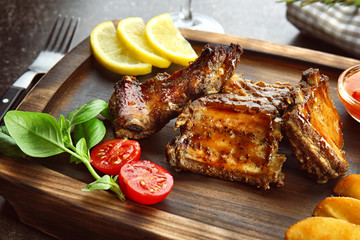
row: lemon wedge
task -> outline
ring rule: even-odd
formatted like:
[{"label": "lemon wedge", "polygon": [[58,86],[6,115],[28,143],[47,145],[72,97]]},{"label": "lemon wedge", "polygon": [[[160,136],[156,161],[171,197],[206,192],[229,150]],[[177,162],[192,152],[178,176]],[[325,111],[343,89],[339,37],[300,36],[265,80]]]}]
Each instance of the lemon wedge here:
[{"label": "lemon wedge", "polygon": [[162,56],[166,58],[175,63],[185,66],[189,65],[189,61],[194,61],[198,56],[190,44],[181,34],[178,29],[173,22],[169,14],[165,13],[157,16],[149,20],[145,28],[146,36],[151,46]]},{"label": "lemon wedge", "polygon": [[170,61],[158,55],[154,49],[149,43],[146,38],[145,33],[145,24],[142,18],[138,17],[130,17],[120,21],[117,28],[117,35],[121,43],[140,60],[144,62],[152,64],[154,66],[161,68],[167,68],[171,63]]},{"label": "lemon wedge", "polygon": [[94,28],[90,35],[90,43],[93,54],[96,60],[102,65],[109,70],[116,73],[126,75],[144,75],[150,73],[152,69],[152,65],[148,63],[144,63],[139,60],[124,47],[120,42],[116,34],[116,28],[113,22],[109,21],[100,24]]}]

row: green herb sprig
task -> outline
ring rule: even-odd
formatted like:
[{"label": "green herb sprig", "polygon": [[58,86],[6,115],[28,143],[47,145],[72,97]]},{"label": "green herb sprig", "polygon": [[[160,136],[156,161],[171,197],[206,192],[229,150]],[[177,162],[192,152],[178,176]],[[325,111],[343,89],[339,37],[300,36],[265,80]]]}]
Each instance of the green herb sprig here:
[{"label": "green herb sprig", "polygon": [[26,155],[38,158],[43,158],[53,156],[64,152],[70,154],[70,161],[76,163],[83,163],[95,179],[95,181],[89,184],[83,191],[103,190],[110,190],[115,193],[120,200],[124,200],[125,198],[118,184],[116,183],[117,177],[105,175],[100,177],[90,163],[90,149],[96,145],[104,138],[106,131],[104,124],[100,119],[96,118],[100,113],[105,119],[109,119],[109,111],[107,103],[103,100],[95,99],[71,112],[65,117],[61,114],[58,120],[49,114],[36,112],[10,111],[5,115],[4,119],[5,125],[0,128],[0,152],[7,156],[17,157]]},{"label": "green herb sprig", "polygon": [[328,5],[332,6],[336,4],[339,4],[345,6],[360,6],[360,1],[358,0],[283,0],[284,2],[289,3],[300,2],[300,5],[303,6],[311,4],[316,2],[320,2],[325,4]]}]

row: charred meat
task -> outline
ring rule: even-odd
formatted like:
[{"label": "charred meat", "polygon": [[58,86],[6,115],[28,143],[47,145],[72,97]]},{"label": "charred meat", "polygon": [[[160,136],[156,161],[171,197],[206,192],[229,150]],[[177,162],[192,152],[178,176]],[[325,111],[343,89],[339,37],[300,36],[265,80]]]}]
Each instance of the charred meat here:
[{"label": "charred meat", "polygon": [[294,149],[294,154],[298,160],[302,169],[307,170],[307,172],[316,176],[318,182],[325,182],[329,179],[335,178],[345,174],[349,168],[349,166],[344,156],[343,146],[342,125],[339,115],[333,103],[329,90],[328,81],[328,77],[320,74],[318,69],[309,69],[304,72],[301,80],[294,92],[294,99],[295,103],[283,117],[286,135]]},{"label": "charred meat", "polygon": [[176,122],[175,128],[180,127],[180,132],[166,148],[168,163],[177,170],[186,170],[228,180],[245,182],[263,189],[269,189],[271,184],[282,187],[284,175],[281,171],[283,163],[287,158],[283,155],[277,153],[279,141],[281,140],[281,119],[277,110],[266,98],[253,98],[231,94],[223,94],[219,93],[202,97],[189,104],[179,116]]},{"label": "charred meat", "polygon": [[190,101],[205,95],[219,92],[234,73],[242,53],[241,47],[236,44],[227,45],[213,44],[207,44],[200,57],[187,67],[171,75],[165,74],[161,74],[154,78],[148,80],[143,83],[138,82],[134,77],[126,76],[115,85],[115,90],[109,102],[109,107],[113,120],[112,122],[117,138],[128,138],[137,139],[144,138],[158,131],[181,112],[185,104]]},{"label": "charred meat", "polygon": [[234,74],[232,78],[226,83],[221,93],[231,93],[243,96],[255,97],[256,98],[263,97],[268,99],[278,110],[282,114],[292,102],[292,98],[291,93],[293,89],[289,83],[283,83],[277,82],[273,84],[266,83],[262,81],[257,81],[245,79],[243,75]]}]

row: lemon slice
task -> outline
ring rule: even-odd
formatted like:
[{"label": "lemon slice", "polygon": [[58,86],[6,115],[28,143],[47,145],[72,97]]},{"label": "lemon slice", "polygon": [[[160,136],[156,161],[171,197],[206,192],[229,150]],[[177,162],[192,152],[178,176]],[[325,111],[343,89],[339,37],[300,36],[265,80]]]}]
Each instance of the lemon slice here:
[{"label": "lemon slice", "polygon": [[152,64],[154,66],[161,68],[167,68],[171,63],[170,61],[158,55],[155,50],[151,46],[147,40],[145,34],[145,24],[141,17],[130,17],[120,21],[117,28],[117,35],[121,43],[123,43],[126,48],[130,51],[140,60],[144,62]]},{"label": "lemon slice", "polygon": [[100,24],[93,29],[90,36],[90,43],[92,51],[96,60],[102,65],[109,70],[113,72],[125,75],[144,75],[150,73],[152,69],[152,65],[148,63],[144,63],[139,60],[128,51],[120,42],[117,37],[116,32],[116,28],[113,22],[109,21]]},{"label": "lemon slice", "polygon": [[174,24],[169,14],[165,13],[167,14],[162,14],[151,19],[146,25],[146,36],[150,44],[159,54],[173,62],[181,65],[185,66],[189,65],[189,62],[194,60],[198,57],[190,44],[181,34],[177,28]]}]

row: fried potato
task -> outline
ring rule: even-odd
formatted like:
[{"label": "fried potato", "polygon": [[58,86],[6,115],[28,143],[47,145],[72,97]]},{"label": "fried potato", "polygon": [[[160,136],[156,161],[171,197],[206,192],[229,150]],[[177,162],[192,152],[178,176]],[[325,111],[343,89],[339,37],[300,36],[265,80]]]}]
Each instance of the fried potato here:
[{"label": "fried potato", "polygon": [[331,217],[344,220],[356,224],[360,224],[360,200],[354,198],[346,197],[328,197],[319,203],[314,209],[313,216],[326,217]]},{"label": "fried potato", "polygon": [[337,239],[345,240],[349,240],[360,239],[360,226],[355,224],[350,223],[346,221],[334,218],[326,217],[311,217],[300,221],[288,228],[285,234],[285,239],[288,240],[339,240]]},{"label": "fried potato", "polygon": [[340,196],[348,197],[352,197],[360,200],[360,174],[351,174],[339,180],[334,189],[334,193],[335,193]]}]

